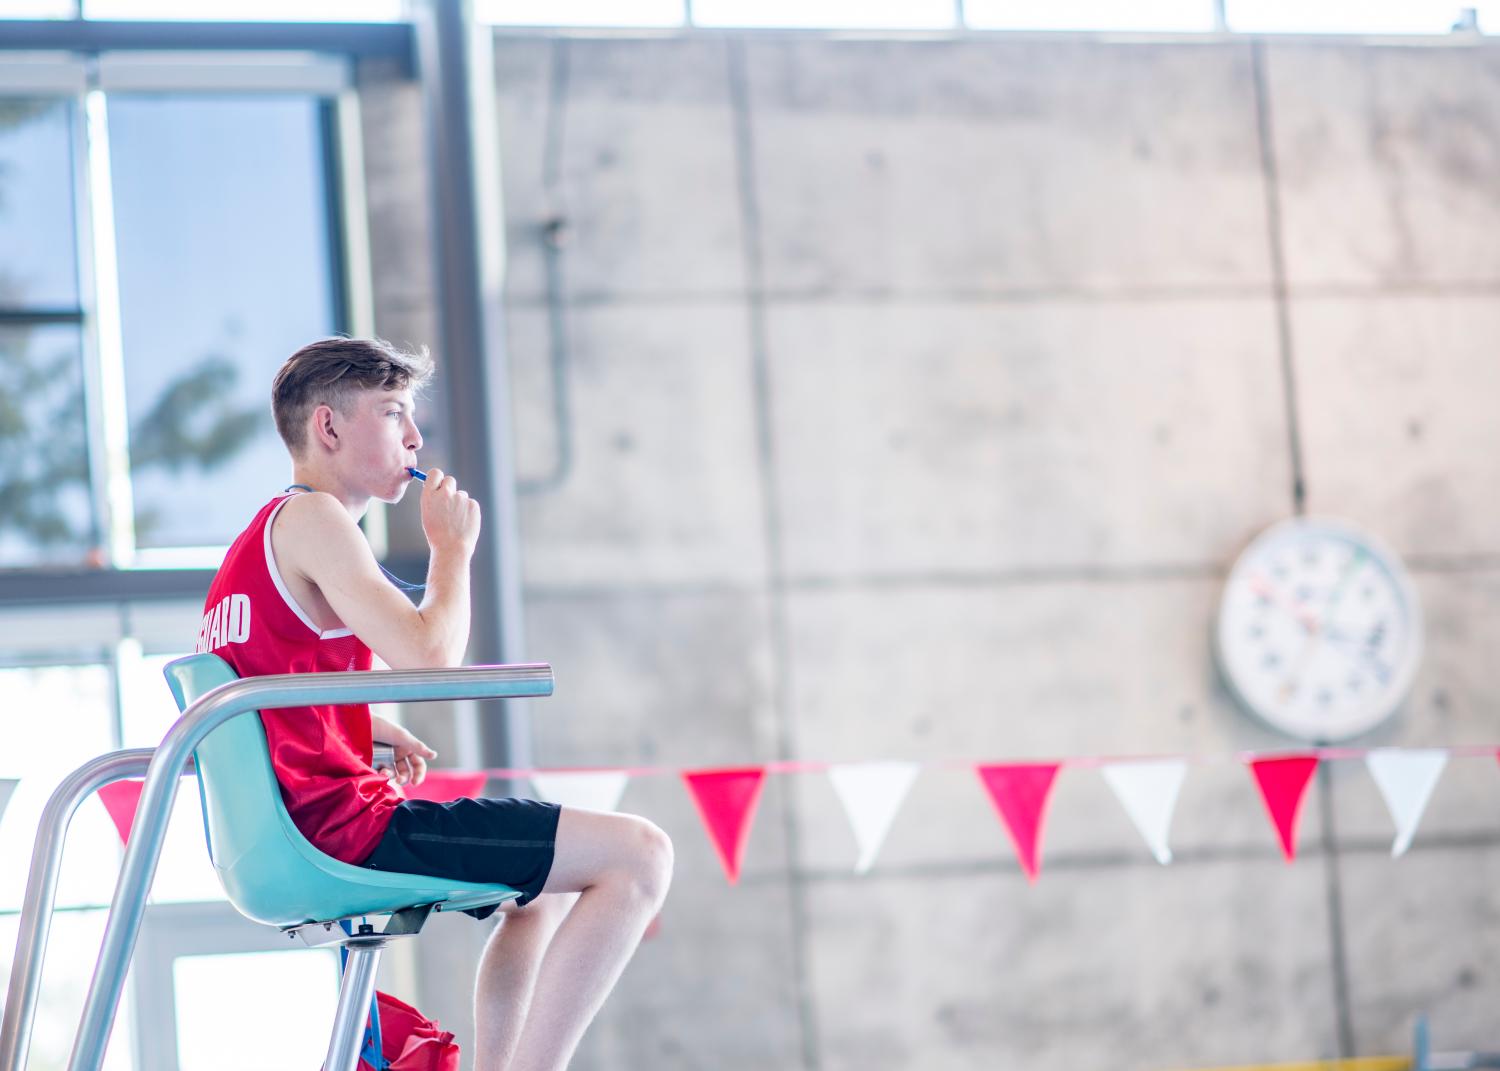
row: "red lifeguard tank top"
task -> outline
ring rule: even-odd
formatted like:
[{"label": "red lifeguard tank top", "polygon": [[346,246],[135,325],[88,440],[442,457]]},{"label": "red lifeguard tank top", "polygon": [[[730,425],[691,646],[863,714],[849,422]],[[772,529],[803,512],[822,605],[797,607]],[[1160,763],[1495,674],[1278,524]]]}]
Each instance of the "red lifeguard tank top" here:
[{"label": "red lifeguard tank top", "polygon": [[[376,848],[401,797],[385,777],[372,770],[372,724],[368,705],[326,705],[261,712],[271,759],[288,812],[298,829],[321,851],[345,862],[359,864]],[[321,631],[293,598],[277,568],[271,544],[271,523],[291,494],[282,494],[266,504],[232,544],[210,587],[195,650],[220,655],[241,676],[371,669],[372,652],[349,628]]]}]

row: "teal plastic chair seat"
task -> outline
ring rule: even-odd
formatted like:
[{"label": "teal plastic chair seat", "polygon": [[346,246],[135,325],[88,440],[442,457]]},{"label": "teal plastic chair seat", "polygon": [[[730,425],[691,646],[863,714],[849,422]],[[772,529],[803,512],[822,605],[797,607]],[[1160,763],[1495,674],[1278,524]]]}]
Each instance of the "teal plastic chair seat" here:
[{"label": "teal plastic chair seat", "polygon": [[[341,862],[315,848],[294,825],[281,798],[259,713],[251,712],[234,717],[208,735],[194,753],[210,857],[226,895],[236,909],[251,919],[285,929],[364,916],[389,914],[431,904],[434,910],[465,910],[518,899],[520,892],[507,886],[470,883],[427,876],[371,870]],[[210,691],[238,678],[232,668],[215,654],[198,654],[172,661],[163,670],[180,710]]]}]

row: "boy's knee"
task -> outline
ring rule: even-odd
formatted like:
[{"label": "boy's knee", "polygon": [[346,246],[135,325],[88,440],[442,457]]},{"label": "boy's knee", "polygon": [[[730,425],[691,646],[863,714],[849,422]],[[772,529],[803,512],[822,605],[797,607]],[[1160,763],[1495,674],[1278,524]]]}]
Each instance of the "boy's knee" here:
[{"label": "boy's knee", "polygon": [[670,837],[655,824],[645,819],[633,823],[630,857],[632,876],[642,895],[659,905],[665,898],[671,879],[674,861],[674,849]]}]

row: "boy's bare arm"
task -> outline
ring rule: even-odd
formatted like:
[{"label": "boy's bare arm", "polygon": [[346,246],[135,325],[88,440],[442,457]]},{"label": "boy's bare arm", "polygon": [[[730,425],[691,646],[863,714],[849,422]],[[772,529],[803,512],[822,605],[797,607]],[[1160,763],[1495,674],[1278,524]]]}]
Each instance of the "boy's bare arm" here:
[{"label": "boy's bare arm", "polygon": [[338,618],[392,668],[433,668],[460,665],[467,643],[470,619],[469,565],[480,526],[480,507],[437,469],[433,469],[422,491],[422,522],[431,553],[426,592],[421,604],[415,607],[383,576],[363,535],[349,514],[332,495],[315,493],[300,496],[278,516],[277,544],[283,569],[292,569],[316,586]]}]

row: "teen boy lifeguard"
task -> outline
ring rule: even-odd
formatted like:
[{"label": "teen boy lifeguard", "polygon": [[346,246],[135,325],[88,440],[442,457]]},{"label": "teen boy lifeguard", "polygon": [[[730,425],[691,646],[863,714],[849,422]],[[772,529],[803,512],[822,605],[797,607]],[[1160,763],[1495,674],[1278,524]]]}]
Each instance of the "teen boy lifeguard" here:
[{"label": "teen boy lifeguard", "polygon": [[[655,824],[635,816],[591,811],[522,799],[463,799],[444,804],[404,799],[392,783],[421,782],[434,752],[409,732],[360,706],[298,708],[262,714],[273,764],[289,814],[315,847],[343,861],[372,868],[507,884],[524,895],[505,906],[480,959],[475,988],[475,1071],[538,1071],[564,1068],[665,898],[674,861],[671,842]],[[277,429],[292,455],[293,485],[266,503],[231,547],[211,586],[197,648],[223,657],[240,675],[370,669],[373,651],[391,668],[453,667],[462,663],[470,624],[469,564],[480,532],[480,505],[439,469],[431,469],[421,492],[421,521],[431,551],[425,596],[416,607],[383,574],[357,524],[373,498],[394,504],[405,494],[423,440],[415,422],[413,395],[433,372],[426,354],[405,353],[380,340],[327,338],[294,352],[274,377],[272,407]],[[372,741],[395,747],[395,772],[372,770]]]}]

